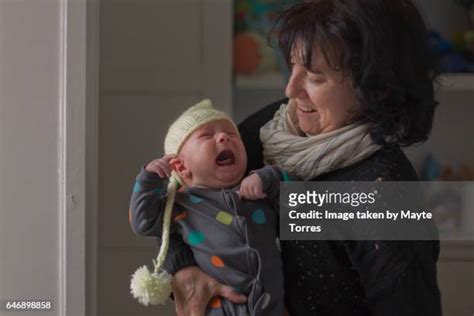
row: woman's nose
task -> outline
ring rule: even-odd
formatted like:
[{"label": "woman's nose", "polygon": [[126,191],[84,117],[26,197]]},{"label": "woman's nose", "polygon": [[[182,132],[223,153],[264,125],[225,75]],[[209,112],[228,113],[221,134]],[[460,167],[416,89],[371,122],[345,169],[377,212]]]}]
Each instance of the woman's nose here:
[{"label": "woman's nose", "polygon": [[289,98],[304,98],[308,95],[307,94],[304,87],[304,72],[299,68],[303,68],[302,67],[295,65],[292,70],[292,72],[286,87],[285,92],[286,96]]},{"label": "woman's nose", "polygon": [[220,143],[229,141],[230,139],[229,135],[226,133],[222,132],[217,135],[217,142]]}]

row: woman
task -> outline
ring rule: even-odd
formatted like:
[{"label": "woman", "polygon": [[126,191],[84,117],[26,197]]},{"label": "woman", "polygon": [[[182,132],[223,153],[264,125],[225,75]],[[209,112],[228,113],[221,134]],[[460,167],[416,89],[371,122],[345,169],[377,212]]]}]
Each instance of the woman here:
[{"label": "woman", "polygon": [[[249,157],[249,170],[261,167],[264,161],[277,165],[309,181],[417,181],[416,172],[399,147],[426,141],[430,132],[436,103],[433,96],[433,81],[437,73],[429,48],[425,26],[419,12],[411,0],[318,0],[296,5],[282,13],[277,25],[279,45],[292,71],[286,90],[288,99],[269,105],[240,124],[240,129]],[[438,241],[287,241],[282,243],[285,279],[286,305],[290,315],[441,315],[440,296],[436,279],[436,262],[439,250]],[[178,315],[202,315],[211,297],[220,295],[238,303],[244,301],[244,297],[205,275],[193,265],[193,258],[188,248],[179,239],[175,239],[166,268],[174,274],[174,291]],[[260,139],[254,137],[260,129]]]}]

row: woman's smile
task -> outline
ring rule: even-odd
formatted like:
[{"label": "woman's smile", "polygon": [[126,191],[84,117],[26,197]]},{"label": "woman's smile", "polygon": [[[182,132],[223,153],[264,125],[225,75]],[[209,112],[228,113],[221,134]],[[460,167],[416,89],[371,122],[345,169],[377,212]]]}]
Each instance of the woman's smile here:
[{"label": "woman's smile", "polygon": [[298,111],[303,113],[304,114],[312,113],[317,112],[317,110],[312,108],[300,105],[298,105]]}]

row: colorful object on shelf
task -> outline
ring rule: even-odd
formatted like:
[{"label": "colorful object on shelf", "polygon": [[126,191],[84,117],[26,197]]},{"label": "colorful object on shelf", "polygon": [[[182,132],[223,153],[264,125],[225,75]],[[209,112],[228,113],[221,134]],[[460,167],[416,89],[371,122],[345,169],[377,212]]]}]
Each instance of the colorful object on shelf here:
[{"label": "colorful object on shelf", "polygon": [[422,166],[421,175],[420,173],[421,180],[428,181],[430,181],[438,179],[441,174],[441,165],[439,161],[432,156],[434,155],[428,155],[424,161]]},{"label": "colorful object on shelf", "polygon": [[454,166],[447,163],[441,163],[439,159],[435,158],[433,154],[429,154],[425,159],[422,164],[420,172],[420,179],[423,181],[474,181],[474,166],[470,166],[467,164],[457,164]]},{"label": "colorful object on shelf", "polygon": [[250,74],[255,73],[262,58],[259,51],[259,44],[255,38],[248,33],[240,33],[234,38],[233,47],[233,62],[234,72],[237,74]]},{"label": "colorful object on shelf", "polygon": [[441,59],[441,65],[442,71],[447,72],[453,73],[464,72],[474,72],[474,63],[470,62],[464,57],[458,54],[448,54],[450,55],[443,56]]},{"label": "colorful object on shelf", "polygon": [[464,40],[466,51],[473,56],[474,56],[474,30],[469,30],[464,33]]},{"label": "colorful object on shelf", "polygon": [[235,0],[234,5],[235,19],[235,34],[247,31],[256,32],[262,35],[267,35],[271,29],[275,20],[277,12],[283,9],[284,5],[290,5],[295,3],[302,2],[301,0],[297,1],[293,0]]},{"label": "colorful object on shelf", "polygon": [[237,74],[251,75],[256,73],[273,71],[276,67],[276,61],[272,49],[267,44],[264,38],[256,33],[248,32],[238,34],[234,39],[233,52],[233,60],[234,72]]},{"label": "colorful object on shelf", "polygon": [[[269,36],[277,17],[279,11],[290,5],[302,2],[304,0],[234,0],[234,47],[233,51],[234,73],[238,75],[252,75],[273,72],[287,72],[286,65],[283,57],[279,51],[273,48],[277,46],[273,38]],[[272,40],[269,45],[267,39]]]},{"label": "colorful object on shelf", "polygon": [[[466,11],[470,25],[469,29],[463,32],[463,33],[459,42],[459,36],[456,36],[456,41],[461,44],[462,51],[460,52],[472,63],[474,63],[474,0],[454,0],[454,2],[464,7]],[[470,71],[474,71],[472,68]]]},{"label": "colorful object on shelf", "polygon": [[441,55],[447,54],[451,52],[453,48],[453,45],[447,40],[441,37],[440,33],[434,30],[430,31],[430,39],[432,48],[435,53]]},{"label": "colorful object on shelf", "polygon": [[474,72],[474,60],[470,60],[465,56],[466,48],[464,37],[461,43],[457,37],[455,45],[442,37],[439,32],[435,31],[430,31],[430,39],[432,50],[438,55],[440,59],[440,63],[441,71],[446,72]]}]

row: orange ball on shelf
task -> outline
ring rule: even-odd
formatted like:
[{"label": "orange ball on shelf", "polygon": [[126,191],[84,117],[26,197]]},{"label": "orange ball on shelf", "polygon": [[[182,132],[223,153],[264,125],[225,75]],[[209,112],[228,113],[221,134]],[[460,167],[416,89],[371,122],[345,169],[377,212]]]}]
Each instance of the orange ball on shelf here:
[{"label": "orange ball on shelf", "polygon": [[237,74],[242,74],[249,75],[255,73],[258,67],[261,62],[262,58],[259,51],[260,50],[259,46],[260,44],[255,37],[248,33],[242,33],[237,35],[234,39],[233,46],[233,60],[234,72]]}]

